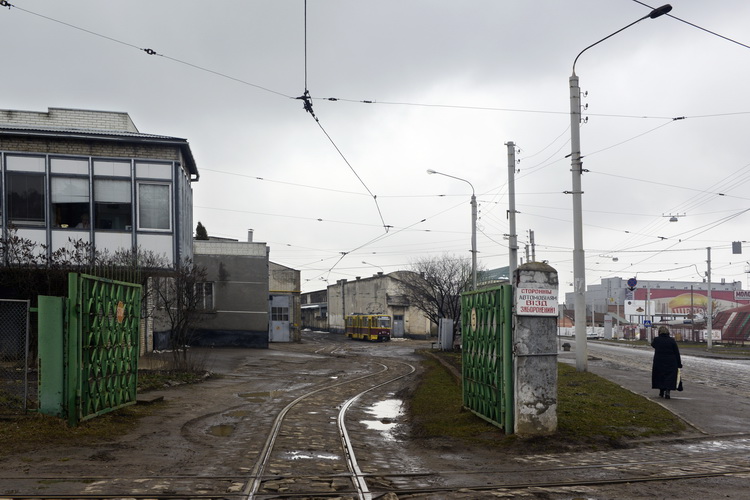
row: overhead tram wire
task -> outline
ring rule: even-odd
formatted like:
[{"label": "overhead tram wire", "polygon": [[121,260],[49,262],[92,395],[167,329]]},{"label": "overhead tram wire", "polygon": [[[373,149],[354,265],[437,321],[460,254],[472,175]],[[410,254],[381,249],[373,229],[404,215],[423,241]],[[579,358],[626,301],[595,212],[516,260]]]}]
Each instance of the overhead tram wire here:
[{"label": "overhead tram wire", "polygon": [[308,62],[307,31],[307,0],[304,0],[304,91],[303,95],[295,98],[303,101],[303,109],[310,114],[336,151],[372,198],[375,205],[385,233],[388,233],[392,226],[386,224],[376,195],[370,189],[354,168],[322,124],[313,109],[313,101],[308,86]]},{"label": "overhead tram wire", "polygon": [[696,192],[701,194],[718,196],[743,200],[750,200],[750,198],[728,194],[720,192],[713,192],[698,188],[692,188],[684,186],[675,185],[674,183],[669,183],[654,181],[631,177],[616,174],[597,171],[592,171],[587,173],[624,179],[634,181],[650,184],[672,188]]},{"label": "overhead tram wire", "polygon": [[251,175],[213,169],[207,168],[201,168],[201,171],[205,171],[234,176],[243,177],[249,179],[272,183],[309,189],[326,191],[344,194],[349,194],[359,196],[369,196],[365,193],[354,191],[342,190],[320,186],[315,186],[272,179]]},{"label": "overhead tram wire", "polygon": [[[746,48],[750,49],[750,45],[745,44],[733,39],[715,32],[707,29],[695,24],[675,16],[671,14],[667,13],[666,16],[708,33],[740,46]],[[638,0],[632,0],[636,3],[649,8],[653,10],[654,8],[645,3]]]},{"label": "overhead tram wire", "polygon": [[[673,188],[677,187],[681,189],[690,189],[698,192],[699,194],[691,196],[690,200],[674,208],[673,211],[680,212],[686,212],[699,206],[714,200],[717,196],[722,197],[742,199],[746,198],[729,195],[722,191],[735,189],[750,180],[750,178],[743,179],[750,174],[747,170],[750,164],[747,164],[723,179],[721,179],[705,189],[698,189],[676,186],[672,183],[663,185]],[[647,233],[651,235],[656,231],[659,230],[669,224],[663,217],[657,217],[655,220],[641,229],[640,233]],[[631,237],[629,241],[622,244],[625,248],[632,247],[640,240]],[[678,237],[696,230],[681,233],[674,236],[672,238]],[[597,172],[607,176],[623,177],[612,174]],[[618,252],[618,249],[611,249],[612,252]],[[642,181],[652,183],[654,181]],[[701,229],[703,226],[696,229]]]},{"label": "overhead tram wire", "polygon": [[[340,251],[341,256],[326,272],[312,278],[310,279],[316,279],[323,276],[323,274],[330,274],[346,256],[374,243],[383,239],[393,237],[400,233],[411,229],[415,226],[426,222],[429,218],[425,218],[392,232],[379,235],[372,239],[348,251]],[[436,216],[453,209],[461,205],[457,205],[434,215]],[[424,230],[430,232],[434,232],[436,231]]]},{"label": "overhead tram wire", "polygon": [[[300,98],[214,70],[186,61],[162,54],[150,48],[143,48],[131,43],[106,35],[20,7],[5,0],[0,0],[0,7],[8,7],[88,34],[141,51],[149,55],[153,55],[248,86],[288,99],[300,99]],[[375,99],[355,99],[338,97],[316,98],[309,96],[310,100],[324,100],[332,102],[341,102],[403,106],[455,109],[523,113],[569,115],[569,111],[563,111],[528,109],[481,106],[453,105],[449,104],[390,101],[379,101]],[[587,113],[588,116],[601,117],[644,119],[673,120],[673,117],[661,116],[594,113]],[[708,118],[750,114],[750,110],[736,112],[689,116],[684,118]],[[746,45],[700,27],[693,25],[698,28],[721,37],[745,47]],[[688,24],[692,24],[678,18],[674,18]]]},{"label": "overhead tram wire", "polygon": [[399,233],[413,227],[426,221],[426,218],[421,220],[403,228],[401,230],[391,233],[387,232],[379,235],[349,251],[341,251],[339,259],[324,273],[311,279],[316,279],[324,274],[330,274],[346,256],[374,243],[383,239],[394,236]]},{"label": "overhead tram wire", "polygon": [[[653,252],[653,254],[637,262],[632,263],[627,267],[630,268],[640,265],[657,256],[670,251],[674,251],[674,247],[678,245],[725,223],[750,211],[750,208],[748,208],[726,217],[719,220],[709,226],[708,224],[699,228],[681,233],[682,234],[687,234],[698,229],[703,229],[703,230],[688,237],[679,239],[666,248]],[[627,271],[623,269],[610,275],[613,275],[617,273]],[[673,240],[674,236],[670,238],[662,238],[665,240]]]},{"label": "overhead tram wire", "polygon": [[14,8],[25,13],[36,16],[91,35],[141,51],[148,55],[158,56],[171,61],[224,78],[273,94],[289,99],[295,99],[293,96],[256,84],[204,67],[159,53],[150,48],[143,48],[128,42],[112,37],[57,19],[26,9],[20,7],[5,0],[0,0],[0,7]]}]

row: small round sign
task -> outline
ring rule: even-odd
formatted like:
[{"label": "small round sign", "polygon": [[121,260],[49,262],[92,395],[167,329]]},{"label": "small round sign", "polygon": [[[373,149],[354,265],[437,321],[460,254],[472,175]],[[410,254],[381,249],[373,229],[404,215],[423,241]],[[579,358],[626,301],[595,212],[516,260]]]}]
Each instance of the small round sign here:
[{"label": "small round sign", "polygon": [[637,285],[637,281],[636,278],[631,278],[627,280],[627,285],[632,288],[636,286]]}]

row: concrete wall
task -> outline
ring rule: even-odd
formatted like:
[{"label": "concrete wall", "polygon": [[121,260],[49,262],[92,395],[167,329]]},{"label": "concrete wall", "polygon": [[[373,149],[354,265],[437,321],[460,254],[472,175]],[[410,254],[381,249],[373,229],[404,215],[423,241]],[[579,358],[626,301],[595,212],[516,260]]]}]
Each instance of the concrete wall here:
[{"label": "concrete wall", "polygon": [[371,277],[358,279],[353,281],[341,280],[334,285],[328,286],[328,321],[330,331],[344,333],[344,316],[352,314],[373,314],[404,315],[404,328],[406,336],[421,337],[429,336],[431,332],[431,324],[421,311],[409,305],[407,300],[397,281],[386,274],[379,273]]},{"label": "concrete wall", "polygon": [[268,326],[269,270],[267,246],[263,243],[254,243],[223,241],[194,241],[194,260],[196,264],[206,269],[206,280],[214,283],[214,312],[207,314],[199,326],[204,333],[203,345],[238,345],[248,340],[248,334],[252,337],[264,337],[267,346]]}]

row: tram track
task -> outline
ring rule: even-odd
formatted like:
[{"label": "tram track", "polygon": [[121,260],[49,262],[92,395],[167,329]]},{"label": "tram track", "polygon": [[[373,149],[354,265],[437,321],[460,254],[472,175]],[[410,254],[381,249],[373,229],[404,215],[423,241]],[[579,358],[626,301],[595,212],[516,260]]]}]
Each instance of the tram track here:
[{"label": "tram track", "polygon": [[[606,478],[563,480],[537,480],[494,482],[481,484],[467,482],[446,486],[432,486],[389,488],[374,488],[368,492],[368,497],[376,499],[391,493],[405,499],[415,495],[421,498],[451,498],[450,493],[461,492],[461,498],[467,498],[467,494],[476,493],[478,498],[484,493],[494,496],[500,493],[534,489],[551,490],[567,490],[583,487],[609,486],[623,484],[686,481],[697,479],[728,476],[750,476],[750,466],[734,467],[730,470],[698,472],[685,472],[678,474],[650,475],[631,476],[618,478]],[[84,500],[105,499],[109,500],[129,498],[138,499],[161,499],[165,500],[190,498],[201,499],[223,499],[230,500],[248,498],[245,492],[165,492],[105,494],[99,493],[94,494],[78,493],[73,495],[67,494],[25,495],[1,495],[2,500],[24,500],[39,499],[72,500],[77,499]],[[254,494],[253,498],[260,500],[288,498],[356,498],[360,492],[353,488],[329,493],[313,489],[283,492],[263,492]],[[372,477],[368,474],[362,474],[364,480]],[[415,474],[422,477],[435,475],[433,474]],[[544,498],[554,498],[549,491]],[[55,480],[60,478],[34,478],[38,479]],[[430,494],[441,495],[438,497],[425,497]],[[528,476],[534,471],[523,471]],[[601,467],[610,467],[609,463]],[[88,478],[101,480],[106,478]],[[465,471],[457,474],[466,475]],[[237,477],[231,479],[241,479]]]},{"label": "tram track", "polygon": [[[369,373],[310,391],[298,397],[281,410],[277,416],[262,451],[253,469],[248,485],[243,491],[249,500],[255,498],[257,494],[262,493],[266,471],[285,467],[283,462],[295,459],[289,455],[289,448],[306,449],[310,453],[324,453],[324,463],[320,464],[320,460],[314,460],[311,468],[318,468],[323,475],[329,470],[336,467],[336,462],[345,462],[346,471],[340,470],[341,477],[349,476],[358,498],[365,500],[371,498],[367,484],[358,465],[353,443],[346,426],[345,419],[347,410],[365,394],[410,375],[415,372],[414,366],[400,361],[385,360],[377,363],[382,369],[376,372]],[[339,408],[335,421],[337,430],[336,441],[330,430],[322,427],[312,436],[306,436],[315,442],[300,442],[301,435],[296,428],[308,413],[314,412],[324,416],[315,420],[323,427],[326,419],[325,410]],[[320,486],[340,492],[345,489],[342,483],[327,482],[323,484],[319,481]],[[383,380],[382,374],[397,367],[406,367],[406,371]],[[328,399],[316,402],[314,398],[323,393],[340,403],[334,404]],[[283,433],[287,433],[292,442],[280,443]],[[348,386],[355,385],[353,394],[349,394]],[[304,408],[302,403],[309,403],[312,410]],[[335,392],[344,390],[345,396]],[[292,410],[297,410],[296,415],[291,415]],[[291,427],[285,431],[284,424]],[[359,382],[364,382],[363,387],[359,387]],[[272,478],[277,478],[279,474],[273,474]],[[337,447],[340,453],[333,452]]]},{"label": "tram track", "polygon": [[[243,499],[310,498],[377,499],[390,494],[390,498],[480,499],[501,496],[520,496],[554,499],[577,497],[622,499],[623,495],[598,496],[596,492],[624,488],[624,484],[675,483],[675,490],[690,488],[702,479],[725,477],[721,481],[740,483],[750,480],[750,439],[737,437],[692,439],[675,444],[643,443],[632,449],[508,456],[487,454],[485,462],[473,459],[456,462],[432,456],[443,452],[430,447],[413,462],[404,462],[403,457],[420,450],[401,442],[389,443],[374,437],[365,420],[372,402],[392,398],[409,382],[397,382],[413,373],[414,367],[376,343],[336,342],[283,346],[295,363],[273,365],[273,370],[263,372],[270,378],[294,370],[301,375],[284,390],[278,390],[264,403],[251,402],[252,412],[240,418],[231,440],[212,437],[205,432],[229,413],[244,412],[244,404],[237,405],[237,395],[242,399],[242,384],[233,386],[235,400],[224,395],[221,406],[185,421],[177,431],[194,450],[209,446],[222,453],[210,455],[215,461],[183,469],[179,465],[137,471],[120,468],[121,475],[107,473],[107,462],[102,462],[102,475],[91,467],[88,474],[44,474],[0,474],[0,484],[15,486],[0,489],[0,499],[172,499],[183,498],[239,500]],[[255,376],[262,363],[254,361],[250,377]],[[241,452],[223,453],[226,447],[242,448]],[[279,354],[272,354],[265,358],[274,362]],[[253,433],[252,441],[243,436]]]}]

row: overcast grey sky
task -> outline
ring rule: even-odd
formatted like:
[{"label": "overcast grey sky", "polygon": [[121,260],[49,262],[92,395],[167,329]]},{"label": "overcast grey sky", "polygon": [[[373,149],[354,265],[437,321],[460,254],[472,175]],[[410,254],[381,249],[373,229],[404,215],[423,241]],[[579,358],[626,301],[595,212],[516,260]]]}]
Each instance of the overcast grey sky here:
[{"label": "overcast grey sky", "polygon": [[[562,192],[571,189],[568,79],[575,56],[587,46],[648,13],[650,9],[632,0],[507,0],[415,1],[308,0],[305,38],[304,0],[143,1],[15,0],[11,9],[0,9],[3,72],[0,108],[45,111],[49,107],[97,109],[128,112],[141,132],[182,137],[189,141],[202,176],[194,188],[194,221],[201,221],[212,235],[244,240],[248,228],[271,247],[271,260],[302,271],[303,291],[321,289],[339,279],[404,269],[417,258],[450,253],[470,258],[470,185],[450,178],[425,174],[428,168],[466,179],[474,185],[479,203],[478,261],[487,269],[508,265],[507,141],[517,143],[517,230],[523,256],[529,230],[534,230],[537,260],[546,260],[559,271],[562,293],[572,290],[572,199]],[[667,16],[638,23],[583,54],[575,67],[588,105],[580,134],[586,172],[583,177],[584,239],[588,285],[613,276],[660,280],[702,280],[706,270],[706,247],[712,247],[712,280],[741,281],[747,288],[750,242],[742,255],[732,255],[731,242],[749,240],[750,122],[750,50]],[[750,3],[743,0],[672,0],[672,15],[749,45]],[[306,80],[319,125],[302,107]]]}]

